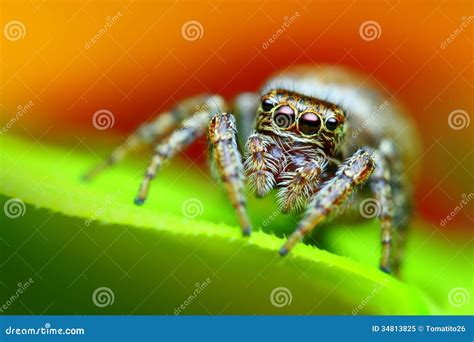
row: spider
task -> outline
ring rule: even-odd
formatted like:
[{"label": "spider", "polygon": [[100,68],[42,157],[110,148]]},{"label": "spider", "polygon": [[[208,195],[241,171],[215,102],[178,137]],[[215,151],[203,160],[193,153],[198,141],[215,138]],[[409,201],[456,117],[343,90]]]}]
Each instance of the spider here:
[{"label": "spider", "polygon": [[[273,75],[267,80],[259,93],[242,92],[233,101],[234,114],[228,112],[229,106],[222,96],[205,94],[188,98],[178,103],[174,108],[159,115],[153,121],[144,124],[104,160],[85,175],[85,179],[91,179],[104,169],[117,163],[129,152],[140,146],[157,141],[151,161],[146,171],[135,201],[137,205],[143,204],[147,197],[151,182],[162,165],[184,147],[190,144],[207,131],[214,171],[222,181],[238,218],[243,235],[251,235],[251,223],[246,210],[245,179],[259,199],[276,188],[279,208],[284,213],[305,209],[302,218],[279,252],[283,256],[289,253],[294,246],[316,227],[346,207],[355,207],[364,191],[356,193],[358,187],[372,194],[381,226],[381,254],[379,266],[382,271],[399,275],[408,221],[411,209],[411,184],[413,177],[411,166],[416,157],[417,138],[411,122],[389,94],[368,81],[367,77],[341,67],[321,65],[293,67]],[[244,161],[241,154],[240,146],[245,146]]]}]

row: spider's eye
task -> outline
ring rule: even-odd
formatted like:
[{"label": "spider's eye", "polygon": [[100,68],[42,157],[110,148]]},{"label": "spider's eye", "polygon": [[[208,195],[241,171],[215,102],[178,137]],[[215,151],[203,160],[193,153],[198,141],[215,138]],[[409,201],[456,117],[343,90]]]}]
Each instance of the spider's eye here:
[{"label": "spider's eye", "polygon": [[274,112],[274,116],[273,119],[277,126],[283,129],[286,129],[293,125],[295,121],[295,113],[293,109],[289,106],[285,105],[280,107]]},{"label": "spider's eye", "polygon": [[325,125],[328,130],[333,131],[338,127],[339,123],[337,119],[333,117],[330,117],[325,121]]},{"label": "spider's eye", "polygon": [[321,125],[321,121],[318,115],[317,115],[313,113],[305,113],[299,118],[298,123],[298,127],[300,132],[305,135],[313,135],[319,132]]},{"label": "spider's eye", "polygon": [[266,111],[270,111],[275,105],[271,100],[267,99],[266,99],[264,100],[263,100],[261,105],[263,110]]}]

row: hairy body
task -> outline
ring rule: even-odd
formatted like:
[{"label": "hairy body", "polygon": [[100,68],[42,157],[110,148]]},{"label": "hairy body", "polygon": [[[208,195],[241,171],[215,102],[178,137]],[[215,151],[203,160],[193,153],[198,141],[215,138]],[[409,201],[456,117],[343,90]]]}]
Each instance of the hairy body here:
[{"label": "hairy body", "polygon": [[[135,203],[142,204],[146,198],[151,182],[160,166],[184,146],[188,145],[207,130],[215,173],[221,178],[238,217],[243,234],[250,235],[251,223],[246,211],[245,180],[257,197],[263,197],[274,188],[278,189],[278,205],[282,212],[305,210],[301,221],[280,251],[285,256],[303,237],[331,215],[338,212],[355,192],[357,187],[367,185],[377,205],[377,213],[381,223],[381,250],[380,268],[384,271],[398,273],[401,262],[406,228],[410,214],[411,186],[415,172],[413,165],[418,153],[418,140],[413,126],[401,108],[387,92],[371,83],[368,78],[339,67],[329,66],[298,66],[273,75],[263,86],[260,93],[242,93],[234,101],[237,119],[228,110],[227,102],[220,95],[199,95],[183,101],[170,111],[161,114],[152,122],[145,124],[105,160],[86,175],[88,180],[106,167],[116,163],[133,147],[158,141]],[[245,151],[240,151],[238,145],[245,146]],[[393,236],[398,237],[394,249]]]}]

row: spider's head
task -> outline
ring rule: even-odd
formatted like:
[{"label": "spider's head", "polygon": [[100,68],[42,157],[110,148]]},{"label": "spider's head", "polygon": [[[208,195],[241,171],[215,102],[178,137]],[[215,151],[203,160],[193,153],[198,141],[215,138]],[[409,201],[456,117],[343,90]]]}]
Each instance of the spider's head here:
[{"label": "spider's head", "polygon": [[286,90],[278,89],[270,91],[262,96],[260,106],[257,113],[257,119],[256,128],[258,132],[268,135],[275,135],[281,137],[288,144],[295,142],[316,146],[320,148],[330,155],[334,154],[339,148],[345,132],[345,113],[339,106],[322,100],[306,96]]}]

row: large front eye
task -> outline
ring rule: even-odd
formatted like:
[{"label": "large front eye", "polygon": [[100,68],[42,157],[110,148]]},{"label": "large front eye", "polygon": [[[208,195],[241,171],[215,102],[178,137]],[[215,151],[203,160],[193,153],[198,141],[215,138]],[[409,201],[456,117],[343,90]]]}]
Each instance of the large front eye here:
[{"label": "large front eye", "polygon": [[318,133],[321,127],[321,120],[317,114],[313,113],[305,113],[299,118],[298,123],[299,132],[305,135],[310,136],[315,134]]},{"label": "large front eye", "polygon": [[264,100],[263,100],[261,105],[263,110],[267,112],[271,110],[275,105],[271,100],[267,99],[266,99]]},{"label": "large front eye", "polygon": [[276,109],[273,116],[273,119],[277,126],[283,129],[287,129],[293,125],[295,121],[295,113],[293,109],[289,106],[285,105]]}]

